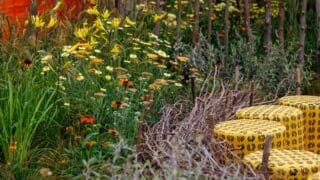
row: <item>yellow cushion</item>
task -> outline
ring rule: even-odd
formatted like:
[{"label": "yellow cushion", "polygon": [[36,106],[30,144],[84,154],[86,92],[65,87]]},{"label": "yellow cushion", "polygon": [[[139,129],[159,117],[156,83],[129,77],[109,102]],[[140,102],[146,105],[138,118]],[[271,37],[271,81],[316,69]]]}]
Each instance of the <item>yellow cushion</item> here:
[{"label": "yellow cushion", "polygon": [[310,151],[320,154],[320,97],[318,96],[285,96],[287,97],[280,98],[278,102],[279,104],[284,105],[295,107],[296,107],[302,110],[304,117],[304,149]]},{"label": "yellow cushion", "polygon": [[262,105],[258,106],[254,106],[241,109],[237,111],[235,115],[236,119],[263,119],[267,120],[278,121],[286,127],[286,135],[283,143],[285,149],[294,149],[303,150],[303,114],[301,110],[297,108],[285,106],[275,105]]},{"label": "yellow cushion", "polygon": [[225,140],[226,144],[229,148],[233,149],[236,154],[241,158],[245,155],[255,151],[263,149],[265,143],[266,135],[270,134],[274,135],[273,144],[273,148],[283,148],[283,141],[285,134],[285,126],[281,125],[281,123],[273,121],[266,120],[248,119],[243,119],[241,120],[235,120],[225,121],[217,124],[214,128],[214,134],[216,138]]},{"label": "yellow cushion", "polygon": [[308,180],[320,180],[320,172],[313,174],[309,176],[308,175]]},{"label": "yellow cushion", "polygon": [[[302,150],[286,150],[272,149],[270,153],[268,168],[272,171],[272,179],[281,179],[285,180],[290,179],[307,179],[310,175],[319,171],[320,167],[320,155],[308,151]],[[263,151],[258,151],[253,153],[252,153],[245,156],[244,159],[247,162],[256,170],[260,170],[262,161],[262,157]]]}]

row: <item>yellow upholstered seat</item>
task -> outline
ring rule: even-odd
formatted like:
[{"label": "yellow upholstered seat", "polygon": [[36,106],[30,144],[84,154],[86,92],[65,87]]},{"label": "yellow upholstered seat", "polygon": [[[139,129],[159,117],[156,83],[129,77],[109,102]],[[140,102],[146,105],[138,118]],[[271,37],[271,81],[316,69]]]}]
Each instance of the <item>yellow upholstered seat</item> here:
[{"label": "yellow upholstered seat", "polygon": [[[281,179],[285,180],[290,179],[307,179],[310,175],[318,172],[320,168],[320,155],[308,151],[302,150],[288,150],[272,149],[270,153],[268,168],[272,173],[271,179]],[[262,162],[262,157],[263,153],[261,150],[256,152],[252,153],[245,156],[244,159],[247,162],[256,170],[260,170]]]},{"label": "yellow upholstered seat", "polygon": [[278,121],[286,127],[286,135],[283,143],[285,149],[294,149],[303,150],[303,114],[301,110],[297,108],[287,106],[273,105],[262,105],[258,106],[254,106],[241,109],[237,111],[235,115],[236,119],[263,119],[267,120]]},{"label": "yellow upholstered seat", "polygon": [[237,155],[242,158],[245,155],[255,151],[263,149],[265,143],[266,135],[270,134],[274,135],[273,144],[273,148],[283,148],[283,141],[285,134],[285,127],[281,123],[267,120],[260,120],[256,119],[252,120],[248,119],[243,119],[241,120],[235,120],[225,121],[217,124],[214,128],[214,134],[216,138],[224,139],[228,147],[234,150]]},{"label": "yellow upholstered seat", "polygon": [[287,97],[280,98],[278,102],[280,104],[299,108],[303,112],[304,118],[304,149],[313,152],[320,154],[320,97],[318,96],[285,96]]},{"label": "yellow upholstered seat", "polygon": [[309,176],[308,175],[308,180],[320,180],[320,172],[313,174]]}]

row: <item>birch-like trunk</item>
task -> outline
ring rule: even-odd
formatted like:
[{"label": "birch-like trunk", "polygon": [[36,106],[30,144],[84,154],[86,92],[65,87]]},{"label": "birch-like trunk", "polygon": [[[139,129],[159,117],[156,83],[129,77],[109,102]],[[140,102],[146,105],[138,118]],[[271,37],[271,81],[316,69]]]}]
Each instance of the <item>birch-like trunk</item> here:
[{"label": "birch-like trunk", "polygon": [[247,41],[251,42],[252,40],[252,34],[250,24],[250,5],[249,0],[244,0],[243,3],[243,12],[244,24],[246,37]]},{"label": "birch-like trunk", "polygon": [[305,46],[305,39],[306,21],[306,16],[307,0],[302,0],[301,3],[300,19],[299,38],[299,59],[302,66],[304,65],[304,64],[305,58],[304,60],[305,52],[304,48]]},{"label": "birch-like trunk", "polygon": [[284,55],[285,51],[285,46],[284,35],[284,31],[285,15],[285,0],[280,0],[279,5],[279,22],[278,33],[280,53],[283,55]]},{"label": "birch-like trunk", "polygon": [[316,0],[316,6],[317,22],[317,74],[319,80],[320,78],[320,0]]},{"label": "birch-like trunk", "polygon": [[271,0],[265,0],[265,24],[264,41],[264,47],[265,57],[265,61],[269,61],[269,57],[271,45],[271,27],[272,29],[271,22]]},{"label": "birch-like trunk", "polygon": [[197,47],[199,42],[199,30],[200,32],[199,25],[199,18],[200,4],[200,0],[195,0],[194,3],[194,23],[193,27],[192,42],[193,47]]}]

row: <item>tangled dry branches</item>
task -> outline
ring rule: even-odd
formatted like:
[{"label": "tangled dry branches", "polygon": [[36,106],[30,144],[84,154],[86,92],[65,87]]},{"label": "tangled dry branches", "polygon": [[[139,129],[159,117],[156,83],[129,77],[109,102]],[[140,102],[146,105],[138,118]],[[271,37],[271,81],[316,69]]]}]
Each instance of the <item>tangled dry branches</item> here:
[{"label": "tangled dry branches", "polygon": [[[150,159],[155,168],[157,166],[157,177],[160,173],[164,179],[174,175],[181,177],[205,177],[212,178],[231,177],[251,179],[261,178],[261,176],[253,171],[248,165],[233,154],[232,150],[228,149],[222,141],[213,138],[213,126],[218,122],[223,120],[232,118],[234,112],[238,109],[249,105],[250,92],[244,91],[233,91],[225,89],[223,85],[220,90],[214,90],[210,93],[202,93],[201,97],[197,98],[193,107],[190,107],[191,102],[186,101],[178,102],[171,106],[166,106],[163,110],[163,114],[160,121],[146,131],[144,134],[145,141],[141,152],[138,153]],[[231,159],[235,159],[239,162],[235,164]]]}]

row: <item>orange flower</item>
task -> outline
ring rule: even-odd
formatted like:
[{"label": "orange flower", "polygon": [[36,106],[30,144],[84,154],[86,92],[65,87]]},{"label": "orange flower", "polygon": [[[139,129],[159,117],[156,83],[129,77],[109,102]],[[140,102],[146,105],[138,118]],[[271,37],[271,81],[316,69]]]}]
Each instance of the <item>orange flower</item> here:
[{"label": "orange flower", "polygon": [[77,135],[75,136],[74,137],[74,141],[80,141],[82,137],[83,136]]},{"label": "orange flower", "polygon": [[220,38],[224,38],[225,36],[225,34],[223,33],[219,33],[216,35]]},{"label": "orange flower", "polygon": [[96,142],[89,140],[85,142],[85,146],[89,148],[95,145],[96,143]]},{"label": "orange flower", "polygon": [[16,150],[17,141],[13,140],[12,142],[11,140],[9,147],[9,151],[13,152],[17,151]]},{"label": "orange flower", "polygon": [[95,118],[93,116],[87,115],[82,115],[80,118],[80,123],[87,124],[94,124],[95,122]]},{"label": "orange flower", "polygon": [[119,108],[123,107],[124,104],[123,101],[112,101],[111,103],[111,107],[114,108]]},{"label": "orange flower", "polygon": [[72,133],[74,130],[75,129],[71,126],[68,126],[65,128],[68,133]]},{"label": "orange flower", "polygon": [[104,147],[108,147],[110,144],[110,142],[105,140],[104,140],[100,142],[101,146]]},{"label": "orange flower", "polygon": [[119,136],[119,132],[117,130],[113,129],[109,129],[107,133],[109,134],[107,135],[114,136]]},{"label": "orange flower", "polygon": [[133,82],[126,79],[120,79],[119,81],[119,85],[125,87],[129,87],[129,88],[133,87]]},{"label": "orange flower", "polygon": [[145,102],[149,102],[147,103],[153,102],[153,100],[151,96],[149,95],[144,95],[140,97],[141,100]]}]

